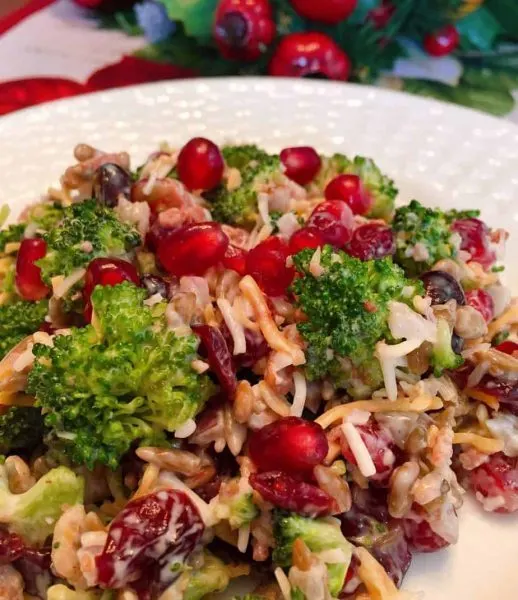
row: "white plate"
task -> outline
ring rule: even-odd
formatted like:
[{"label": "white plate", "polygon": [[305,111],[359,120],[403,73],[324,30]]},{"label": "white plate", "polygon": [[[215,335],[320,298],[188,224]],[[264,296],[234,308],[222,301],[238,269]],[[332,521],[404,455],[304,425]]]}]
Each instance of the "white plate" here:
[{"label": "white plate", "polygon": [[[160,83],[100,93],[40,106],[0,119],[0,201],[11,205],[14,215],[52,184],[72,161],[71,150],[79,140],[107,150],[128,150],[138,163],[164,139],[176,146],[193,136],[202,135],[218,141],[253,141],[273,150],[296,144],[313,145],[323,152],[341,151],[372,156],[396,181],[401,190],[400,199],[406,201],[415,197],[430,204],[460,208],[480,207],[484,219],[493,226],[506,227],[512,235],[508,248],[507,279],[517,293],[518,269],[518,129],[510,123],[450,105],[369,87],[308,81],[243,78]],[[461,511],[460,541],[455,547],[441,553],[416,557],[405,583],[406,589],[425,590],[427,600],[515,600],[518,596],[518,520],[512,516],[486,515],[469,500]]]}]

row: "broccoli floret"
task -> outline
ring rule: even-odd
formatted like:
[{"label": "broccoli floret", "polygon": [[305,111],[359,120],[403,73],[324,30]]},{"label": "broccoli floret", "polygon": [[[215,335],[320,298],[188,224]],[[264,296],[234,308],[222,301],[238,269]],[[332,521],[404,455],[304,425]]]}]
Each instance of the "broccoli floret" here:
[{"label": "broccoli floret", "polygon": [[211,210],[213,218],[217,221],[247,227],[251,227],[255,224],[258,213],[257,200],[257,194],[263,186],[267,186],[271,183],[283,183],[287,180],[282,172],[279,157],[268,154],[254,146],[239,146],[223,148],[223,155],[228,166],[239,169],[241,176],[241,183],[237,188],[230,190],[223,184],[206,196],[211,203]]},{"label": "broccoli floret", "polygon": [[320,263],[324,272],[318,277],[313,276],[308,269],[314,250],[306,250],[294,256],[294,263],[301,277],[295,279],[293,286],[298,305],[307,317],[307,321],[297,324],[298,329],[307,343],[307,372],[310,379],[319,379],[329,375],[339,387],[345,387],[350,394],[356,397],[368,394],[381,385],[383,379],[378,361],[374,357],[375,344],[380,340],[390,338],[388,324],[389,302],[393,300],[407,301],[423,289],[420,283],[407,280],[401,268],[394,264],[390,258],[380,260],[364,261],[351,257],[342,251],[336,251],[327,245],[322,252]]},{"label": "broccoli floret", "polygon": [[7,454],[14,451],[25,450],[31,450],[41,442],[43,434],[43,418],[39,409],[31,407],[11,407],[4,414],[0,415],[0,454]]},{"label": "broccoli floret", "polygon": [[45,414],[45,422],[52,434],[64,444],[64,450],[73,461],[91,467],[98,461],[116,469],[121,457],[135,440],[156,444],[165,442],[165,432],[172,432],[200,410],[213,389],[208,376],[196,373],[190,364],[197,356],[198,339],[193,335],[178,336],[168,329],[160,305],[151,308],[143,304],[146,291],[127,282],[113,287],[96,287],[92,295],[95,327],[90,325],[82,329],[73,329],[69,335],[56,337],[53,347],[36,344],[33,349],[36,359],[28,379],[28,392],[34,396]]},{"label": "broccoli floret", "polygon": [[230,578],[227,566],[218,558],[206,550],[204,553],[204,565],[191,573],[187,587],[184,592],[183,600],[200,600],[210,594],[225,590],[229,584]]},{"label": "broccoli floret", "polygon": [[393,213],[396,195],[398,191],[392,179],[383,173],[372,159],[358,156],[351,160],[344,155],[337,153],[330,157],[323,157],[321,170],[317,180],[317,185],[321,191],[329,181],[339,174],[353,174],[359,176],[362,181],[372,200],[372,205],[367,215],[368,217],[389,220]]},{"label": "broccoli floret", "polygon": [[329,588],[332,596],[336,597],[342,589],[350,562],[353,547],[341,532],[340,525],[323,518],[313,519],[301,516],[295,513],[290,513],[283,511],[275,510],[273,518],[273,530],[275,542],[275,546],[272,557],[274,562],[281,567],[291,567],[293,544],[298,538],[302,539],[311,552],[317,553],[327,550],[341,549],[343,553],[343,561],[338,564],[328,565]]},{"label": "broccoli floret", "polygon": [[431,364],[434,369],[434,375],[439,378],[445,369],[455,369],[461,366],[464,362],[462,357],[454,352],[452,348],[452,333],[448,324],[445,319],[439,319],[437,323],[437,340],[433,347],[431,355]]},{"label": "broccoli floret", "polygon": [[232,529],[236,529],[251,522],[254,518],[258,517],[259,511],[253,500],[253,493],[245,493],[234,499],[229,506],[230,510],[229,523]]},{"label": "broccoli floret", "polygon": [[[75,204],[65,209],[60,224],[49,231],[43,237],[47,244],[47,255],[36,263],[41,267],[43,280],[48,283],[54,275],[67,275],[77,269],[86,265],[94,258],[100,256],[120,256],[130,251],[141,243],[140,235],[136,230],[118,220],[114,211],[106,207],[98,205],[95,200],[88,200],[82,203]],[[89,242],[92,249],[84,247],[84,242]]]},{"label": "broccoli floret", "polygon": [[65,213],[65,209],[62,204],[57,203],[43,202],[34,205],[29,211],[25,220],[28,223],[34,223],[40,230],[49,231],[54,227],[60,223],[63,218]]},{"label": "broccoli floret", "polygon": [[66,467],[59,467],[50,471],[40,479],[26,492],[19,494],[12,494],[9,489],[7,475],[4,465],[0,469],[0,523],[7,525],[9,531],[19,534],[30,544],[42,544],[53,531],[55,523],[61,514],[64,506],[82,503],[84,486],[83,479]]},{"label": "broccoli floret", "polygon": [[19,242],[22,240],[26,225],[25,223],[18,223],[7,226],[9,227],[0,231],[0,252],[5,252],[6,244],[14,242]]},{"label": "broccoli floret", "polygon": [[457,255],[457,248],[454,242],[455,238],[450,228],[452,222],[467,215],[478,214],[478,211],[444,211],[425,207],[413,199],[408,205],[396,209],[394,220],[392,226],[395,233],[396,243],[396,249],[395,262],[402,266],[410,276],[416,276],[428,270],[437,262],[442,259],[453,258]]},{"label": "broccoli floret", "polygon": [[48,308],[48,300],[43,300],[36,302],[21,301],[16,301],[11,304],[5,304],[0,306],[0,358],[2,358],[17,344],[24,338],[38,330],[38,329],[43,322]]}]

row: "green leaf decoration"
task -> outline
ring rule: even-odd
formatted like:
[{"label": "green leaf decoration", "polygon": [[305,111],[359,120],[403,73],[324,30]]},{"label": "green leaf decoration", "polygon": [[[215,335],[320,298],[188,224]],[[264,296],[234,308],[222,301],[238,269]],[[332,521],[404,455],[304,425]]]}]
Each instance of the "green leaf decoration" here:
[{"label": "green leaf decoration", "polygon": [[506,33],[509,36],[514,39],[518,39],[518,2],[515,0],[486,0],[484,5],[492,14]]},{"label": "green leaf decoration", "polygon": [[214,14],[219,0],[158,0],[164,5],[171,20],[182,22],[186,34],[196,38],[201,41],[207,41],[211,38]]},{"label": "green leaf decoration", "polygon": [[498,21],[489,10],[482,6],[477,10],[469,14],[457,22],[456,26],[461,36],[461,49],[466,50],[471,50],[473,49],[485,51],[489,50],[494,47],[497,37],[504,32]]}]

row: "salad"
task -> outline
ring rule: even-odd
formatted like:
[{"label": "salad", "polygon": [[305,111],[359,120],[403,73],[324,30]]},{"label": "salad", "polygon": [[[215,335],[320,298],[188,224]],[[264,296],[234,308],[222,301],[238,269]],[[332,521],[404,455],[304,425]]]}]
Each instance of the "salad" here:
[{"label": "salad", "polygon": [[414,553],[438,551],[457,542],[459,510],[469,489],[486,511],[506,513],[518,510],[518,303],[499,279],[506,231],[487,227],[476,211],[441,210],[424,206],[416,200],[396,208],[397,187],[369,157],[321,156],[311,147],[284,148],[278,156],[253,145],[218,145],[197,137],[177,151],[165,144],[134,169],[126,152],[108,153],[80,143],[60,183],[0,233],[0,597],[12,600],[200,600],[227,589],[233,580],[253,575],[254,589],[240,600],[409,600],[416,596],[400,588]]}]

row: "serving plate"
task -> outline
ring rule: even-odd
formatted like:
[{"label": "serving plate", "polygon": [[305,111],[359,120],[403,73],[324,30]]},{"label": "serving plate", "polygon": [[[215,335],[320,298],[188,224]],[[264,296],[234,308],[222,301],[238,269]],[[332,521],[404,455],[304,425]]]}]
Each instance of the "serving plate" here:
[{"label": "serving plate", "polygon": [[[177,147],[192,136],[204,135],[218,142],[254,142],[274,151],[289,145],[312,145],[326,154],[336,151],[372,156],[383,170],[391,174],[400,189],[400,203],[415,198],[432,205],[462,209],[481,208],[483,217],[491,226],[504,227],[512,234],[508,247],[505,280],[518,294],[518,126],[476,112],[400,93],[360,86],[310,81],[252,78],[233,78],[151,84],[104,92],[43,105],[0,119],[0,203],[10,204],[13,218],[58,179],[63,170],[72,163],[72,147],[81,140],[104,150],[127,150],[137,164],[164,140]],[[486,514],[469,498],[461,510],[460,542],[453,548],[431,555],[416,555],[404,585],[409,590],[423,591],[427,600],[516,600],[518,596],[518,517]]]}]

